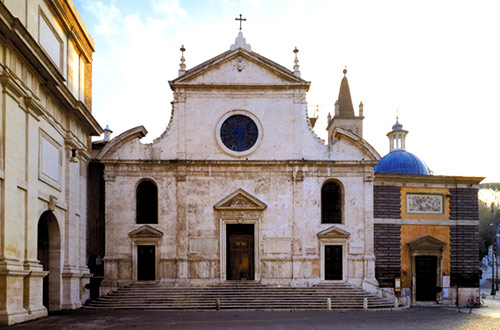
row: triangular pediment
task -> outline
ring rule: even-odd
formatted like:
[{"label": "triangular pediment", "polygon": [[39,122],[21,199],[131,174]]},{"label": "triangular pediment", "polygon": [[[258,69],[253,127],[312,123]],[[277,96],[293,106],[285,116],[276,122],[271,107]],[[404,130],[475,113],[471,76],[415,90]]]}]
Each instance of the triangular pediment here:
[{"label": "triangular pediment", "polygon": [[220,211],[223,210],[254,210],[261,211],[267,208],[267,205],[258,199],[247,192],[240,188],[231,194],[214,205],[215,209]]},{"label": "triangular pediment", "polygon": [[322,231],[317,234],[318,238],[338,238],[347,239],[350,237],[350,233],[346,231],[335,226],[332,226]]},{"label": "triangular pediment", "polygon": [[163,233],[160,231],[150,226],[146,225],[143,226],[128,233],[129,237],[134,238],[154,238],[158,239],[162,237]]},{"label": "triangular pediment", "polygon": [[407,243],[413,251],[414,250],[440,250],[448,244],[434,237],[429,235],[425,235],[415,240],[408,243]]},{"label": "triangular pediment", "polygon": [[171,87],[178,86],[230,86],[234,85],[243,86],[261,86],[300,85],[308,88],[310,83],[293,74],[292,71],[254,52],[239,48],[232,51],[225,52],[185,72],[185,74],[170,82]]}]

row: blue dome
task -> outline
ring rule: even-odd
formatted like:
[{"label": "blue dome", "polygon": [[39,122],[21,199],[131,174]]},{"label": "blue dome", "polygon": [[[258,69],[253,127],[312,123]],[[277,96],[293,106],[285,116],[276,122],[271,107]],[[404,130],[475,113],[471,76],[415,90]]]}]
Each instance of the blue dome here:
[{"label": "blue dome", "polygon": [[416,156],[409,152],[402,150],[399,150],[391,152],[382,158],[374,168],[375,173],[407,174],[424,175],[430,175],[429,171],[426,165]]}]

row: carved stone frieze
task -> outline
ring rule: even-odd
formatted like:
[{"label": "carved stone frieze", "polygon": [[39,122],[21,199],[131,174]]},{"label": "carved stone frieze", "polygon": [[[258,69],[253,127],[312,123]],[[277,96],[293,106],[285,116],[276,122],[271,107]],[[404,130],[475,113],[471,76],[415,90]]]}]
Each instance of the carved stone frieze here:
[{"label": "carved stone frieze", "polygon": [[418,213],[439,214],[443,214],[443,195],[439,194],[407,194],[407,213]]}]

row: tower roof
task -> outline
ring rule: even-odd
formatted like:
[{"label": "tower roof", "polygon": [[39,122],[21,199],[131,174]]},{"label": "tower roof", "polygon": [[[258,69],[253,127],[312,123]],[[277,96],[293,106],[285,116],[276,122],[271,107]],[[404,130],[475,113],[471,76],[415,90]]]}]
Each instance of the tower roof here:
[{"label": "tower roof", "polygon": [[341,82],[338,98],[339,112],[339,117],[354,117],[354,111],[350,91],[348,81],[346,75],[348,69],[343,69],[344,76]]}]

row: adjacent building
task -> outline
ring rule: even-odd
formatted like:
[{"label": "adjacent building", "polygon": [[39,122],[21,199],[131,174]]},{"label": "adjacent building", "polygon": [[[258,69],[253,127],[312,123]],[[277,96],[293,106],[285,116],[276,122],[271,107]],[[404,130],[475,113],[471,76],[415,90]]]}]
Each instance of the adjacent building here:
[{"label": "adjacent building", "polygon": [[374,236],[376,263],[376,276],[383,292],[393,292],[396,278],[401,280],[401,296],[408,297],[413,304],[435,302],[446,304],[456,304],[458,296],[461,304],[466,304],[470,297],[476,298],[479,294],[479,234],[478,203],[477,197],[479,185],[483,178],[469,177],[432,175],[423,161],[406,150],[405,138],[408,133],[398,121],[388,133],[390,152],[380,160],[374,168],[375,175],[374,190]]},{"label": "adjacent building", "polygon": [[90,276],[86,259],[87,168],[90,157],[90,136],[103,132],[91,113],[92,97],[92,58],[94,44],[71,0],[5,0],[0,2],[0,85],[2,93],[0,101],[0,322],[11,324],[47,315],[47,311],[78,308],[87,300],[88,292],[85,286]]}]

